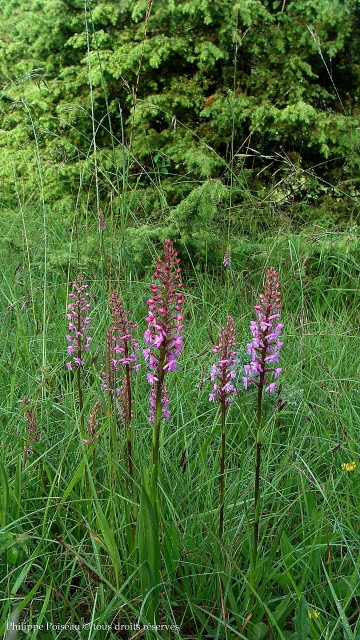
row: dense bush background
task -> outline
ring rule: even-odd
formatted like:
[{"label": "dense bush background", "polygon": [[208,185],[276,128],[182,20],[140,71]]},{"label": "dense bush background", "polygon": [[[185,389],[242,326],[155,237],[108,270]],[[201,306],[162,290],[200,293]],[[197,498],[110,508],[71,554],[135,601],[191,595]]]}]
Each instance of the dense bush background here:
[{"label": "dense bush background", "polygon": [[[359,26],[360,6],[358,0],[241,0],[122,0],[84,0],[0,0],[0,73],[1,95],[0,172],[2,204],[13,209],[19,198],[28,203],[38,199],[40,163],[45,203],[63,213],[82,203],[87,211],[121,211],[136,217],[137,223],[149,227],[178,226],[179,237],[196,235],[198,225],[211,237],[225,219],[232,234],[270,226],[281,217],[296,225],[316,221],[324,225],[352,223],[358,214],[359,164]],[[131,186],[131,196],[124,197],[124,185]]]}]

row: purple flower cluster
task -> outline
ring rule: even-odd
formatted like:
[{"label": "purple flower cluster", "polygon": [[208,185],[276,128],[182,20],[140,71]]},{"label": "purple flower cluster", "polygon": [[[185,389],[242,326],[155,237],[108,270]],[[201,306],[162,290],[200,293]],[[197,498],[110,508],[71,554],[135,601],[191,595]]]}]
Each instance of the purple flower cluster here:
[{"label": "purple flower cluster", "polygon": [[278,363],[279,357],[279,351],[283,344],[279,339],[282,329],[284,325],[279,322],[281,305],[281,294],[279,280],[279,275],[274,268],[270,268],[267,272],[266,282],[264,286],[264,293],[259,296],[260,300],[260,304],[254,307],[257,316],[257,320],[250,323],[250,329],[253,337],[252,342],[247,345],[248,352],[252,359],[250,364],[244,366],[246,376],[242,378],[246,389],[249,383],[259,386],[265,386],[265,391],[273,393],[276,389],[276,383],[269,380],[269,374],[273,374],[274,379],[278,378],[281,373],[282,368],[271,366]]},{"label": "purple flower cluster", "polygon": [[232,263],[232,259],[231,252],[230,248],[228,248],[224,256],[223,261],[223,266],[228,267],[230,267]]},{"label": "purple flower cluster", "polygon": [[149,314],[146,320],[148,326],[144,335],[146,344],[150,345],[142,351],[150,369],[147,375],[148,382],[152,387],[149,417],[151,422],[155,421],[156,405],[161,400],[163,418],[168,419],[170,415],[168,407],[169,399],[164,376],[167,371],[175,371],[177,367],[177,360],[182,348],[182,338],[180,333],[183,328],[181,310],[183,302],[182,284],[179,282],[181,270],[178,266],[180,262],[177,252],[173,249],[173,242],[168,238],[164,243],[164,257],[157,260],[157,265],[154,277],[158,282],[151,285],[152,298],[148,299]]},{"label": "purple flower cluster", "polygon": [[106,222],[104,214],[102,209],[100,207],[98,215],[99,232],[105,231],[106,226]]},{"label": "purple flower cluster", "polygon": [[141,364],[136,364],[136,352],[139,348],[137,342],[132,336],[132,330],[138,326],[129,319],[129,311],[125,311],[122,303],[116,291],[113,291],[110,296],[109,304],[111,315],[111,328],[107,333],[107,365],[101,373],[102,379],[101,387],[102,391],[107,392],[113,397],[121,395],[122,387],[118,385],[124,380],[121,376],[121,382],[117,375],[121,367],[130,367],[137,372]]},{"label": "purple flower cluster", "polygon": [[236,395],[237,391],[233,384],[236,374],[236,366],[237,362],[236,355],[236,340],[234,320],[232,316],[228,316],[226,324],[218,335],[220,340],[218,345],[213,350],[214,355],[220,353],[220,357],[217,363],[213,365],[210,376],[212,381],[215,382],[213,390],[209,397],[210,402],[218,400],[223,403],[225,408],[232,403],[231,395]]},{"label": "purple flower cluster", "polygon": [[72,361],[66,363],[67,368],[70,370],[77,368],[85,364],[83,357],[83,351],[89,351],[91,339],[87,334],[90,321],[88,313],[90,307],[89,300],[89,295],[86,291],[88,285],[83,284],[83,276],[78,275],[76,280],[72,284],[73,291],[69,294],[69,298],[72,302],[68,304],[68,308],[67,318],[69,322],[69,333],[66,337],[67,341],[70,343],[67,350],[69,355],[72,356]]}]

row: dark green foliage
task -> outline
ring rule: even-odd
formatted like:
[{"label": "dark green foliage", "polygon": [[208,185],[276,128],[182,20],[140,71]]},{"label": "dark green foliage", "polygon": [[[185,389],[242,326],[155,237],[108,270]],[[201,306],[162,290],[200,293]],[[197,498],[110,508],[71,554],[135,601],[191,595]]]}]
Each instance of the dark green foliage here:
[{"label": "dark green foliage", "polygon": [[[8,204],[14,203],[15,192],[27,201],[35,199],[39,187],[35,159],[35,135],[40,149],[45,197],[57,203],[60,211],[79,201],[79,192],[86,207],[95,208],[95,191],[104,208],[110,200],[118,203],[124,180],[133,185],[137,197],[126,205],[141,219],[163,225],[168,212],[179,214],[185,207],[209,210],[201,204],[202,184],[219,185],[221,209],[232,211],[226,221],[236,233],[250,207],[258,214],[264,209],[267,227],[271,217],[268,210],[286,213],[295,222],[303,222],[315,208],[317,217],[339,223],[355,213],[359,179],[359,114],[357,88],[359,84],[359,6],[357,0],[334,1],[320,0],[244,0],[240,3],[227,0],[154,0],[101,1],[33,0],[26,2],[1,0],[0,55],[2,93],[0,103],[2,115],[0,177],[4,186],[3,197]],[[200,220],[196,212],[190,226],[180,232],[189,237]]]}]

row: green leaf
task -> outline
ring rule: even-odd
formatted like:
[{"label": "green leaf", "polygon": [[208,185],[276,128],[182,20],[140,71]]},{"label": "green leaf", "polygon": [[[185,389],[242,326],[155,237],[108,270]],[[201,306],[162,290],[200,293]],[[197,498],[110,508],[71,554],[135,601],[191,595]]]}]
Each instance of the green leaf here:
[{"label": "green leaf", "polygon": [[168,573],[177,569],[179,560],[180,552],[180,547],[179,536],[177,528],[175,523],[171,522],[165,529],[164,554],[165,562]]},{"label": "green leaf", "polygon": [[323,569],[329,585],[335,604],[337,608],[342,625],[344,633],[345,633],[344,637],[347,640],[355,640],[354,635],[351,630],[349,622],[339,599],[337,595],[333,585],[329,577],[324,565],[323,564]]},{"label": "green leaf", "polygon": [[0,482],[2,489],[2,497],[0,500],[0,524],[4,529],[8,520],[9,492],[9,488],[8,481],[5,469],[2,463],[0,463]]},{"label": "green leaf", "polygon": [[6,559],[7,563],[11,566],[15,565],[17,561],[19,551],[17,547],[13,546],[7,550]]},{"label": "green leaf", "polygon": [[5,533],[0,533],[0,555],[3,553],[13,545],[16,543],[15,536],[16,535],[10,532],[3,532]]},{"label": "green leaf", "polygon": [[279,528],[276,535],[272,545],[270,551],[266,564],[263,571],[261,584],[258,589],[258,594],[260,598],[263,598],[266,587],[271,575],[274,571],[274,561],[276,554],[277,549],[279,545],[285,525],[285,520]]},{"label": "green leaf", "polygon": [[21,483],[22,465],[22,461],[20,456],[18,456],[15,477],[14,489],[11,493],[14,501],[13,505],[12,514],[13,520],[17,520],[20,514],[21,500]]},{"label": "green leaf", "polygon": [[147,484],[145,471],[143,468],[140,506],[138,520],[138,540],[140,567],[140,574],[142,593],[144,599],[143,608],[143,612],[147,620],[151,623],[155,623],[158,618],[158,601],[160,578],[160,551],[159,526],[155,510],[146,489]]},{"label": "green leaf", "polygon": [[296,636],[297,640],[308,640],[310,631],[310,628],[308,612],[308,606],[305,598],[302,594],[297,605],[295,612],[295,626]]}]

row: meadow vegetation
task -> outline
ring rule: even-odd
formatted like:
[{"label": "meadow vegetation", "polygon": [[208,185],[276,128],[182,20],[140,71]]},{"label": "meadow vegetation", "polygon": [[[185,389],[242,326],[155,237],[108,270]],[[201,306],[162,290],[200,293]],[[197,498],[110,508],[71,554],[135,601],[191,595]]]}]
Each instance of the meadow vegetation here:
[{"label": "meadow vegetation", "polygon": [[[1,23],[0,250],[1,260],[0,359],[0,637],[32,640],[141,638],[284,640],[360,640],[359,506],[359,306],[360,240],[358,228],[358,83],[359,9],[357,0],[250,1],[106,1],[0,0]],[[251,364],[270,355],[277,369],[260,383],[277,385],[260,396]],[[256,353],[256,338],[274,309],[273,332],[283,342]],[[254,310],[270,270],[278,292],[260,318]]]}]

